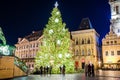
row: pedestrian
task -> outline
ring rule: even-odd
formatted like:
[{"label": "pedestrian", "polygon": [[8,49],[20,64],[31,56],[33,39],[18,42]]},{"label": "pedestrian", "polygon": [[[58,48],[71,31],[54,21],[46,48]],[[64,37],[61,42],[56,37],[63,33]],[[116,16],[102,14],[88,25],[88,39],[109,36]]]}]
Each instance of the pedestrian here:
[{"label": "pedestrian", "polygon": [[63,65],[63,69],[62,72],[63,70],[63,75],[65,75],[65,67],[66,69],[65,65]]},{"label": "pedestrian", "polygon": [[47,66],[46,69],[47,74],[48,74],[49,66]]},{"label": "pedestrian", "polygon": [[84,70],[85,68],[85,76],[88,76],[88,64],[86,64]]},{"label": "pedestrian", "polygon": [[40,73],[42,76],[43,72],[43,66],[40,66]]},{"label": "pedestrian", "polygon": [[91,71],[93,78],[95,76],[94,69],[94,65],[92,63],[91,67]]},{"label": "pedestrian", "polygon": [[43,71],[45,75],[46,73],[46,67],[44,65]]},{"label": "pedestrian", "polygon": [[91,74],[91,63],[89,63],[88,66],[88,75],[90,78]]},{"label": "pedestrian", "polygon": [[51,75],[52,70],[52,66],[50,66],[49,68],[49,72]]},{"label": "pedestrian", "polygon": [[62,66],[59,67],[60,71],[60,75],[62,72]]}]

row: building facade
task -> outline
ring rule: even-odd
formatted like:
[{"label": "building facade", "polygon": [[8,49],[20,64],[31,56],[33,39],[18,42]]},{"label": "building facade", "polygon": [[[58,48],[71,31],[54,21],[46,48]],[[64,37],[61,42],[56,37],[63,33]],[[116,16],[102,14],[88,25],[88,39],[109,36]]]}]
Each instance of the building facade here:
[{"label": "building facade", "polygon": [[[92,62],[95,66],[95,68],[98,68],[99,65],[98,62],[101,62],[101,54],[99,44],[99,34],[94,30],[96,29],[93,29],[89,19],[88,18],[84,18],[81,22],[80,26],[78,31],[71,31],[71,44],[70,49],[72,50],[73,54],[73,59],[75,62],[75,69],[84,69],[85,64],[89,64],[87,63]],[[19,43],[15,44],[16,48],[15,52],[15,56],[19,57],[22,61],[26,63],[26,64],[29,68],[29,71],[32,72],[34,68],[35,57],[40,45],[42,45],[42,41],[41,43],[43,37],[42,34],[42,32],[40,31],[37,32],[33,31],[30,35],[26,36],[23,38],[18,38],[18,42]]]},{"label": "building facade", "polygon": [[111,10],[111,20],[110,20],[113,28],[113,32],[119,36],[120,36],[120,0],[109,0],[109,2]]},{"label": "building facade", "polygon": [[109,33],[105,36],[106,37],[102,39],[102,47],[103,61],[104,68],[108,68],[113,69],[111,68],[116,69],[120,68],[120,37],[116,36],[118,35],[114,33],[112,28],[111,28]]},{"label": "building facade", "polygon": [[75,68],[77,69],[79,68],[82,69],[80,68],[84,69],[85,64],[89,64],[87,63],[92,62],[95,66],[96,69],[98,66],[98,61],[101,61],[101,56],[99,44],[99,34],[94,30],[96,29],[93,29],[89,19],[88,18],[84,18],[81,23],[80,26],[79,30],[77,31],[72,31],[71,33],[73,42],[73,46],[71,47],[73,47],[73,51],[74,57],[73,57],[75,61]]},{"label": "building facade", "polygon": [[103,66],[104,68],[108,68],[112,69],[113,68],[117,69],[120,68],[120,0],[109,0],[110,7],[111,11],[111,17],[110,22],[111,22],[110,26],[110,30],[108,34],[106,34],[105,38],[102,39],[102,48],[103,62]]},{"label": "building facade", "polygon": [[30,35],[26,36],[23,38],[18,38],[18,40],[17,44],[15,44],[16,49],[15,52],[15,56],[16,56],[21,59],[21,61],[25,62],[29,69],[29,72],[32,72],[34,68],[35,57],[40,45],[41,45],[41,42],[40,42],[42,38],[42,31],[33,31]]}]

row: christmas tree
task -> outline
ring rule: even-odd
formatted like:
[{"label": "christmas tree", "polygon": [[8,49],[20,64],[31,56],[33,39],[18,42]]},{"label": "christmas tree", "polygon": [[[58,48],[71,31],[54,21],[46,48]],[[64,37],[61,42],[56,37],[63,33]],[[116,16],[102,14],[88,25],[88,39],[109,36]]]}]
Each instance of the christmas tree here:
[{"label": "christmas tree", "polygon": [[74,62],[72,58],[72,54],[70,50],[70,34],[68,30],[68,29],[65,28],[66,24],[62,22],[62,19],[61,14],[58,8],[58,3],[56,2],[55,6],[52,11],[51,16],[49,19],[48,23],[44,29],[42,43],[43,43],[40,47],[40,49],[37,54],[36,56],[35,65],[35,66],[39,68],[41,66],[52,66],[52,73],[60,73],[60,71],[59,67],[63,65],[65,65],[66,69],[65,68],[66,72],[66,73],[70,73],[74,72]]}]

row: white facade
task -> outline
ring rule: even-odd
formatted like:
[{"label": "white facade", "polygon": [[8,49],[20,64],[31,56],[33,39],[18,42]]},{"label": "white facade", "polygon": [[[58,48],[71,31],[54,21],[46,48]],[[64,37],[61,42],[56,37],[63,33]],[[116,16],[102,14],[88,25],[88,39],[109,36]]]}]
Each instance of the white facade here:
[{"label": "white facade", "polygon": [[116,35],[117,33],[117,36],[120,36],[120,0],[109,0],[109,2],[111,9],[111,25],[113,29],[113,31]]}]

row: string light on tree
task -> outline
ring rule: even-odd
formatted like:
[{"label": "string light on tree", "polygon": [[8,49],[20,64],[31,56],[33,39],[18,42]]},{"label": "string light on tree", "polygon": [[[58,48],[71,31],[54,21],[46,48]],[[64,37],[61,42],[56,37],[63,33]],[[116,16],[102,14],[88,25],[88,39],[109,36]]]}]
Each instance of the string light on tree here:
[{"label": "string light on tree", "polygon": [[58,23],[59,21],[58,17],[57,19],[56,17],[55,22]]},{"label": "string light on tree", "polygon": [[[60,73],[59,67],[63,65],[64,63],[66,67],[66,73],[70,73],[74,72],[74,61],[71,56],[72,56],[72,54],[69,48],[70,48],[70,34],[68,30],[68,29],[65,28],[66,24],[62,22],[62,19],[60,11],[58,8],[58,4],[56,1],[55,6],[52,11],[51,16],[48,21],[48,23],[44,29],[43,34],[43,39],[42,43],[45,44],[46,44],[46,46],[44,45],[40,45],[40,49],[39,49],[35,59],[36,59],[35,62],[36,60],[35,65],[35,69],[36,67],[39,68],[41,66],[53,66],[52,71],[52,73]],[[43,58],[38,57],[40,56]],[[38,62],[39,61],[41,62]]]},{"label": "string light on tree", "polygon": [[52,34],[53,32],[53,30],[51,28],[49,31],[49,34]]}]

